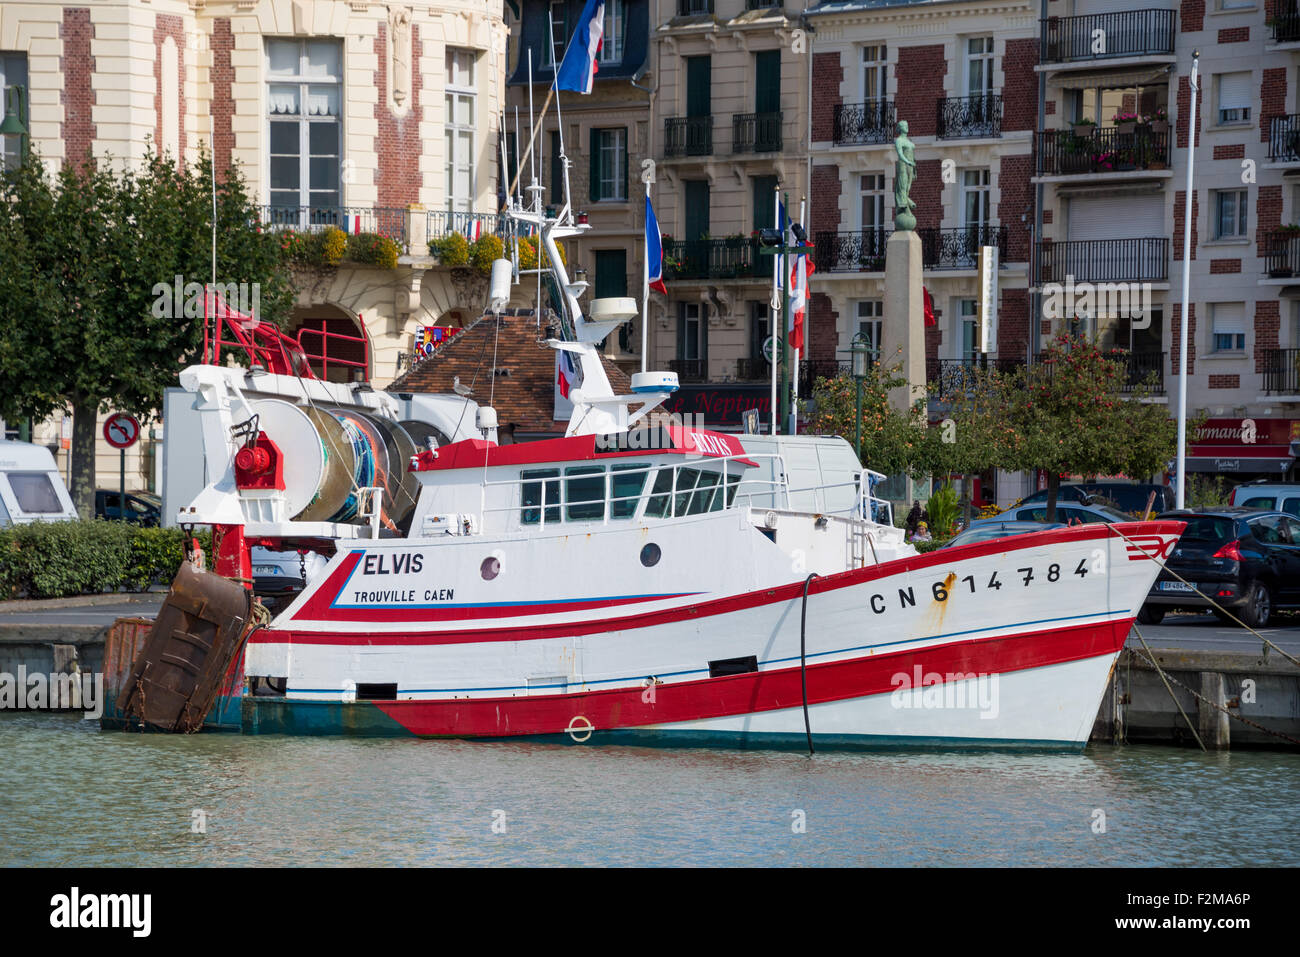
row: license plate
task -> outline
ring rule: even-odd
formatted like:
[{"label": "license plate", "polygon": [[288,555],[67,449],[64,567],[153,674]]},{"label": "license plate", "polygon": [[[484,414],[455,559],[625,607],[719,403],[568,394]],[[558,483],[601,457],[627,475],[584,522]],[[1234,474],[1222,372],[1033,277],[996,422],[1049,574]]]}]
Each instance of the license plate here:
[{"label": "license plate", "polygon": [[273,565],[255,565],[253,568],[253,574],[261,576],[275,576],[279,574],[279,570],[277,566]]},{"label": "license plate", "polygon": [[1167,581],[1160,583],[1160,590],[1167,592],[1192,592],[1195,590],[1194,585],[1179,581]]}]

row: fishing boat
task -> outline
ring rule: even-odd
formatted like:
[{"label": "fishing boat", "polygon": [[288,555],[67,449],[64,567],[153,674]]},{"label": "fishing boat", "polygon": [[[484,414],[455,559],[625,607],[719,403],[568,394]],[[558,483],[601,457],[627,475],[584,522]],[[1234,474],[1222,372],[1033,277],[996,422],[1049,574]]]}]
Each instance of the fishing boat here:
[{"label": "fishing boat", "polygon": [[[208,482],[177,514],[181,525],[214,530],[207,577],[227,590],[232,580],[251,590],[252,549],[297,550],[318,569],[293,601],[260,626],[245,614],[225,633],[240,644],[206,714],[206,725],[257,734],[411,735],[428,738],[532,738],[573,743],[802,748],[958,747],[1081,749],[1087,740],[1118,653],[1181,523],[1165,521],[1071,527],[917,554],[874,491],[881,475],[859,465],[850,445],[839,438],[724,434],[655,416],[677,385],[673,372],[639,372],[629,394],[615,395],[598,354],[601,341],[637,310],[634,300],[596,300],[584,315],[555,242],[589,228],[564,211],[549,217],[537,205],[511,214],[540,237],[565,319],[544,342],[573,373],[572,414],[564,437],[521,444],[496,444],[494,411],[457,395],[426,403],[423,425],[402,400],[378,390],[317,380],[293,341],[227,312],[249,357],[249,368],[205,363],[186,368],[168,426],[197,442]],[[503,259],[494,266],[490,309],[499,312],[520,270]],[[119,701],[129,724],[152,724],[144,696],[127,687]],[[143,649],[134,674],[159,676],[168,651]],[[171,645],[207,648],[191,616]],[[188,568],[183,598],[192,612],[203,583]]]}]

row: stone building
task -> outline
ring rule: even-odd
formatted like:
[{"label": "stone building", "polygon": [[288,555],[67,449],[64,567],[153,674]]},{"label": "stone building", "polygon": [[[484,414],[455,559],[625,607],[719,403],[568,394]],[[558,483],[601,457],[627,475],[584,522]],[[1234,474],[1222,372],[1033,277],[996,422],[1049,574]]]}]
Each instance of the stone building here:
[{"label": "stone building", "polygon": [[[290,332],[307,331],[303,345],[334,360],[330,376],[367,377],[382,386],[408,365],[417,325],[464,326],[481,314],[486,282],[475,273],[442,267],[430,256],[429,240],[454,231],[471,233],[497,229],[500,128],[507,36],[500,3],[480,0],[380,4],[369,0],[83,0],[79,3],[19,2],[0,3],[0,77],[7,99],[14,86],[26,101],[32,146],[53,166],[91,156],[97,162],[133,163],[151,146],[192,162],[202,150],[213,150],[219,172],[238,163],[270,227],[322,228],[326,225],[386,235],[397,242],[401,255],[396,270],[354,265],[301,273]],[[132,452],[128,485],[150,486],[161,425]],[[117,485],[117,456],[103,446],[101,484]],[[37,423],[33,440],[58,445],[61,422]],[[14,162],[20,149],[15,135],[3,143],[6,161]]]}]

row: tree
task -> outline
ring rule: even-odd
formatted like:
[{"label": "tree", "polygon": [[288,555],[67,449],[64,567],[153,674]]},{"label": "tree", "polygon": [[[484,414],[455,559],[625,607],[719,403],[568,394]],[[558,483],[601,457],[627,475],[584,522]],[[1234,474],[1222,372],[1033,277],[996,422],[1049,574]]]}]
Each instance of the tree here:
[{"label": "tree", "polygon": [[1008,467],[1046,470],[1048,481],[1047,521],[1055,521],[1060,473],[1077,473],[1087,476],[1121,474],[1137,478],[1162,470],[1176,451],[1177,426],[1162,405],[1143,402],[1152,392],[1153,380],[1131,385],[1125,355],[1121,350],[1104,351],[1085,337],[1058,336],[1035,364],[1023,367],[1002,382],[1001,416],[1015,433],[1015,441],[1008,446]]},{"label": "tree", "polygon": [[[54,180],[37,156],[0,177],[0,369],[5,370],[0,396],[0,418],[43,418],[62,408],[73,411],[71,494],[82,514],[93,514],[96,413],[113,408],[148,416],[160,408],[164,388],[173,385],[182,366],[197,360],[203,336],[202,317],[159,314],[157,285],[211,281],[212,171],[207,155],[191,167],[149,153],[137,169],[115,170],[109,162],[64,165]],[[259,317],[278,323],[286,316],[293,300],[277,237],[262,232],[257,212],[236,169],[217,188],[217,282],[259,284]]]},{"label": "tree", "polygon": [[[918,478],[929,473],[932,443],[928,433],[924,399],[919,400],[903,410],[890,403],[890,391],[908,385],[898,366],[887,369],[875,364],[862,382],[862,446],[858,456],[865,466],[887,475],[906,473]],[[841,435],[852,443],[856,439],[857,381],[851,376],[842,374],[833,378],[819,378],[814,388],[816,411],[811,423],[811,430],[816,433]]]}]

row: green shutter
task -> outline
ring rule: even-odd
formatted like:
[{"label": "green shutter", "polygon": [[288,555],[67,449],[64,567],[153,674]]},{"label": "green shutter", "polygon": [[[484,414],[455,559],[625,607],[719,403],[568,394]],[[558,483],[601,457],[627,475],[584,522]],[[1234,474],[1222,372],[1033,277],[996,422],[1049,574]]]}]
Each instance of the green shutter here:
[{"label": "green shutter", "polygon": [[595,250],[595,275],[594,298],[627,297],[627,269],[626,250]]},{"label": "green shutter", "polygon": [[780,88],[781,54],[779,50],[759,52],[755,54],[755,113],[773,113],[780,112]]},{"label": "green shutter", "polygon": [[685,180],[684,185],[685,213],[684,218],[685,234],[682,238],[686,240],[697,240],[710,231],[709,211],[709,184],[707,180]]},{"label": "green shutter", "polygon": [[628,191],[630,132],[626,127],[624,130],[623,147],[621,156],[623,171],[623,196],[625,200],[630,199],[630,195]]},{"label": "green shutter", "polygon": [[711,115],[711,58],[708,56],[686,57],[687,69],[687,117],[703,117]]},{"label": "green shutter", "polygon": [[589,192],[591,201],[595,202],[601,199],[599,183],[599,157],[600,131],[594,128],[590,132],[590,185]]}]

